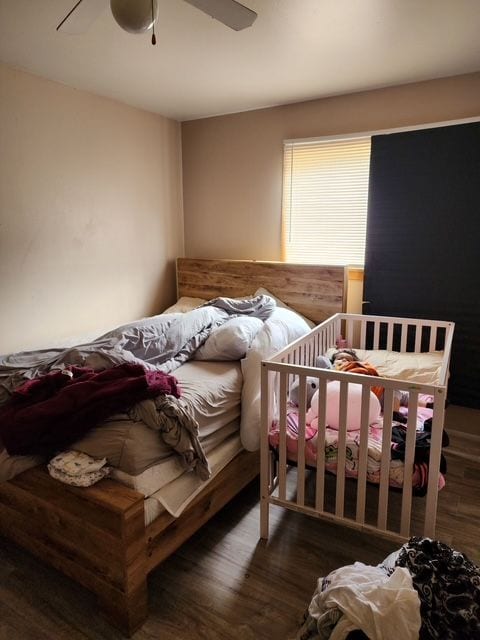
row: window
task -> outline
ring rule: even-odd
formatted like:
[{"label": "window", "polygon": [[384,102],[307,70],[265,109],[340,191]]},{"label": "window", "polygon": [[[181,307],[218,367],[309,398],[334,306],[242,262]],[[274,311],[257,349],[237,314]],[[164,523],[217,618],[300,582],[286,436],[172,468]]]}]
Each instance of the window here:
[{"label": "window", "polygon": [[370,136],[356,138],[319,141],[284,142],[283,200],[282,205],[282,252],[284,261],[337,265],[353,265],[364,266],[370,155]]}]

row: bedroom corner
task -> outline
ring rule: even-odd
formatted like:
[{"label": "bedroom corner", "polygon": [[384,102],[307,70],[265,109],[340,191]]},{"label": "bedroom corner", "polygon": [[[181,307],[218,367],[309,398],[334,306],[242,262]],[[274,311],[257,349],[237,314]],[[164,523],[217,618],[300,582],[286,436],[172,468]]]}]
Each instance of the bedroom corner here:
[{"label": "bedroom corner", "polygon": [[0,64],[0,111],[2,156],[0,176],[0,276],[2,283],[2,306],[0,352],[49,346],[66,338],[90,336],[114,325],[157,312],[174,301],[175,293],[175,258],[183,253],[183,235],[180,126],[176,121],[57,83]]}]

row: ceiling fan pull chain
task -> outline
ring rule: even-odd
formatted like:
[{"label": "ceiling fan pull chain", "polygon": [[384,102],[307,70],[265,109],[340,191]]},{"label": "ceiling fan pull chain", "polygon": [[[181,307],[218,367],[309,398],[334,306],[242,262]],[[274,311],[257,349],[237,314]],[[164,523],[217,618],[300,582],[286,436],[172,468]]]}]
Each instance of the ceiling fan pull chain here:
[{"label": "ceiling fan pull chain", "polygon": [[151,0],[152,12],[152,32],[151,43],[152,45],[156,45],[155,25],[154,8],[154,0]]}]

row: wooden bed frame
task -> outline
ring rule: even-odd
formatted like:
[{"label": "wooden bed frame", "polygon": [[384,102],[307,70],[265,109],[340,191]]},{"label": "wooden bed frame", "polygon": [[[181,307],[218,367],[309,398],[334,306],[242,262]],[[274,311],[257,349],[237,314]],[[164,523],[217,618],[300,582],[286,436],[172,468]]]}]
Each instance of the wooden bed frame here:
[{"label": "wooden bed frame", "polygon": [[258,288],[263,287],[296,311],[318,324],[336,313],[346,310],[347,279],[348,269],[344,267],[295,264],[279,262],[263,262],[257,261],[200,259],[178,258],[177,263],[177,296],[189,296],[210,299],[219,295],[219,290],[226,297],[239,297],[252,295]]},{"label": "wooden bed frame", "polygon": [[[113,625],[129,636],[144,623],[148,612],[147,575],[174,551],[251,481],[259,474],[259,452],[241,451],[203,490],[178,519],[163,511],[148,527],[144,524],[144,495],[115,481],[106,479],[89,488],[78,488],[60,483],[49,476],[44,466],[35,467],[0,485],[0,533],[62,572],[96,594],[101,609]],[[345,307],[345,269],[341,267],[322,267],[259,262],[179,259],[177,263],[177,296],[212,298],[221,295],[234,297],[252,294],[259,287],[265,287],[299,312],[317,322]]]}]

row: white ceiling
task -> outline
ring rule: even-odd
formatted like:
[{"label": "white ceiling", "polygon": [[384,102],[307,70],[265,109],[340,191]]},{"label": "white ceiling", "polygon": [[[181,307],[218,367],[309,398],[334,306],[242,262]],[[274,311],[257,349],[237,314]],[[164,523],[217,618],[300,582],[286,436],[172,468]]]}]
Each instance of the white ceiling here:
[{"label": "white ceiling", "polygon": [[107,9],[86,33],[74,36],[56,32],[55,26],[74,4],[76,0],[0,0],[0,61],[54,80],[180,120],[234,112],[434,78],[455,75],[480,70],[480,0],[241,0],[259,14],[251,29],[234,32],[181,0],[160,0],[156,47],[151,46],[148,35],[128,35],[117,26]]}]

